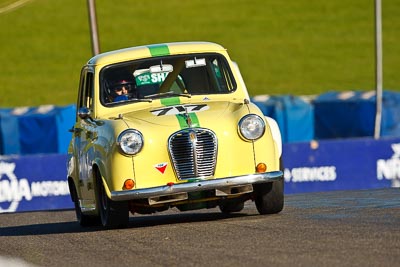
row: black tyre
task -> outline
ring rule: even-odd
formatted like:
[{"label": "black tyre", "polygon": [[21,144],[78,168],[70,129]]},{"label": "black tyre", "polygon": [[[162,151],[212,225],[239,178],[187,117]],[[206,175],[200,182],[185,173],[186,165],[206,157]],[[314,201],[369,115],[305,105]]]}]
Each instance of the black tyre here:
[{"label": "black tyre", "polygon": [[71,184],[70,188],[70,192],[73,200],[74,202],[75,211],[77,220],[82,227],[85,227],[96,226],[100,225],[100,216],[88,215],[83,214],[79,204],[79,201],[76,189],[74,184]]},{"label": "black tyre", "polygon": [[98,177],[96,180],[97,190],[97,201],[102,225],[107,228],[119,228],[126,227],[129,221],[129,217],[128,202],[121,202],[113,201],[109,199],[105,191],[101,178]]},{"label": "black tyre", "polygon": [[241,200],[224,200],[219,206],[219,208],[221,212],[227,214],[235,212],[239,212],[243,210],[244,206],[244,202]]},{"label": "black tyre", "polygon": [[[261,214],[271,214],[278,213],[283,210],[284,204],[284,180],[282,176],[282,180],[264,184],[260,184],[255,187],[255,202],[257,210]],[[282,157],[279,160],[280,165],[280,169],[283,173],[284,167]]]},{"label": "black tyre", "polygon": [[257,185],[255,189],[255,202],[257,210],[261,214],[271,214],[278,213],[283,210],[284,202],[284,196],[283,192],[284,182],[285,181],[282,180],[273,182],[270,183]]}]

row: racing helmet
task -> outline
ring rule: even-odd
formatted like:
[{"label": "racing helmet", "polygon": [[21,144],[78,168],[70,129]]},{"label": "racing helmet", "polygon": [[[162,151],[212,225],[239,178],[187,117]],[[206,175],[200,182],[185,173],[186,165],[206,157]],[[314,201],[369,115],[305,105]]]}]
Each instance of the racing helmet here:
[{"label": "racing helmet", "polygon": [[122,87],[126,87],[126,88],[129,92],[131,88],[131,82],[127,80],[123,79],[118,81],[113,84],[113,90],[116,91],[122,90]]}]

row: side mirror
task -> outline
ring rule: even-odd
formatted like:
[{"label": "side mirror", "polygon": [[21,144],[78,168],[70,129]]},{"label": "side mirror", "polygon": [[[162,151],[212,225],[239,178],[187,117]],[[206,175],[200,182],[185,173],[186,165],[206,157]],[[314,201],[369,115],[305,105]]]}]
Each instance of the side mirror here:
[{"label": "side mirror", "polygon": [[91,113],[89,109],[86,107],[81,107],[80,109],[79,107],[78,113],[77,111],[79,118],[86,120],[85,119],[91,118],[90,117]]}]

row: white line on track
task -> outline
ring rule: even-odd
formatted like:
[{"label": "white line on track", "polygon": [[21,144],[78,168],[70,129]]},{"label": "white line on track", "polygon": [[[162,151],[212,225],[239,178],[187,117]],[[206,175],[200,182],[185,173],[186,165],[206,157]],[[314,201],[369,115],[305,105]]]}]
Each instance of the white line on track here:
[{"label": "white line on track", "polygon": [[10,12],[19,8],[23,6],[33,0],[20,0],[15,2],[14,2],[4,7],[0,8],[0,14],[1,14],[5,13]]},{"label": "white line on track", "polygon": [[35,265],[33,265],[21,259],[16,258],[6,257],[0,256],[0,266],[15,267],[35,267]]}]

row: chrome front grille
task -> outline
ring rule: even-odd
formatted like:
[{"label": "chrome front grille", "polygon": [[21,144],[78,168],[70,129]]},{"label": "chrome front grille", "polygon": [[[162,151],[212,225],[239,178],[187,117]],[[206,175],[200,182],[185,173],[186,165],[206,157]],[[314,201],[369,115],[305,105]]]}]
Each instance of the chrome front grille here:
[{"label": "chrome front grille", "polygon": [[214,175],[217,155],[217,140],[215,135],[211,130],[200,128],[189,128],[177,132],[171,135],[168,141],[169,151],[173,166],[178,179],[183,179],[196,178],[209,177]]}]

